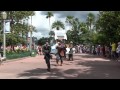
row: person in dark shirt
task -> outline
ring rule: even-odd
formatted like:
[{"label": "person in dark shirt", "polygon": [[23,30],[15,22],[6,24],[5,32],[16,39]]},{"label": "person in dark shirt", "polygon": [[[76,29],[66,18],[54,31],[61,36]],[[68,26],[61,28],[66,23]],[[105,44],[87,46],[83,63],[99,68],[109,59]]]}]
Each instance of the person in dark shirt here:
[{"label": "person in dark shirt", "polygon": [[69,61],[72,60],[73,62],[73,48],[71,46],[69,53]]},{"label": "person in dark shirt", "polygon": [[48,40],[45,45],[43,47],[44,58],[46,62],[47,66],[47,70],[50,71],[51,67],[50,66],[50,62],[51,54],[50,56],[51,49],[50,44],[49,46]]}]

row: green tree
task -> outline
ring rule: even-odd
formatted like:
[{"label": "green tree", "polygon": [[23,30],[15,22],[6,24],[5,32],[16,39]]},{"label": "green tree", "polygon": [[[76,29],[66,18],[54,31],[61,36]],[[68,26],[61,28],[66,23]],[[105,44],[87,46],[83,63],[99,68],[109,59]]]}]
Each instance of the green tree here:
[{"label": "green tree", "polygon": [[92,25],[94,25],[95,21],[95,15],[93,13],[89,13],[87,17],[87,22],[86,22],[90,31],[92,30]]},{"label": "green tree", "polygon": [[99,20],[98,18],[97,23],[99,27],[99,32],[102,36],[103,34],[104,39],[108,38],[107,39],[107,41],[110,41],[107,43],[114,42],[112,41],[117,42],[118,42],[120,38],[120,24],[119,26],[120,20],[120,11],[100,11],[99,16]]},{"label": "green tree", "polygon": [[[26,25],[20,22],[24,19],[29,19],[29,16],[33,16],[35,14],[34,11],[6,11],[7,13],[7,19],[11,20],[10,24],[11,26],[11,33],[9,34],[5,34],[7,35],[6,40],[7,38],[7,45],[16,45],[17,43],[21,43],[25,42],[25,38],[23,37],[26,35],[24,34],[28,32],[27,25]],[[0,24],[0,30],[2,30],[2,18],[0,14],[1,23]],[[2,39],[0,39],[1,43],[2,41]],[[20,35],[21,33],[21,37]]]},{"label": "green tree", "polygon": [[48,38],[43,37],[38,40],[38,45],[44,45],[46,42],[47,40],[49,42],[50,41],[50,37]]},{"label": "green tree", "polygon": [[[70,25],[68,26],[70,27],[71,26],[74,16],[68,16],[67,15],[66,20],[65,22]],[[70,28],[69,29],[70,31]]]},{"label": "green tree", "polygon": [[55,21],[52,25],[52,29],[55,28],[57,29],[55,30],[59,30],[60,28],[65,29],[64,23],[60,21]]},{"label": "green tree", "polygon": [[49,19],[49,25],[51,31],[50,21],[50,18],[54,16],[52,12],[47,12],[47,14],[46,18]]},{"label": "green tree", "polygon": [[72,31],[70,30],[68,30],[66,34],[67,36],[67,43],[70,43],[68,42],[73,41],[72,35]]}]

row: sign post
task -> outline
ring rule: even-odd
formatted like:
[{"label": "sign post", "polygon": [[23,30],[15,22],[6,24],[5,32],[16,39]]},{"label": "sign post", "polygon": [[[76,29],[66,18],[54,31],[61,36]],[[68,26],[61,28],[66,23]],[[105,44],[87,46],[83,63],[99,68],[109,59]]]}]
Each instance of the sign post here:
[{"label": "sign post", "polygon": [[5,25],[5,33],[10,33],[10,22],[6,22]]}]

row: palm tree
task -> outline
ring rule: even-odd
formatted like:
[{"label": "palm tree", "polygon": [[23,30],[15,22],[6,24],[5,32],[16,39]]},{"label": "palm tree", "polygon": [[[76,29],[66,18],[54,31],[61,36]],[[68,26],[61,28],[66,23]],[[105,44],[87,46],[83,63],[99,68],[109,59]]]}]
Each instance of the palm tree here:
[{"label": "palm tree", "polygon": [[47,12],[47,14],[46,18],[49,19],[49,27],[51,31],[50,23],[50,19],[53,15],[53,13],[51,12]]},{"label": "palm tree", "polygon": [[[72,24],[74,16],[68,16],[67,15],[66,20],[65,22],[69,24],[69,26]],[[70,31],[70,28],[69,29]]]},{"label": "palm tree", "polygon": [[[29,30],[28,31],[33,33],[33,32],[37,32],[36,28],[33,26],[30,25],[28,26]],[[33,28],[31,29],[31,28]],[[31,30],[32,30],[32,31]]]},{"label": "palm tree", "polygon": [[68,30],[66,34],[68,38],[67,42],[68,40],[68,44],[70,41],[74,41],[73,38],[73,31],[69,30]]},{"label": "palm tree", "polygon": [[86,23],[82,22],[80,24],[80,29],[82,33],[86,33],[88,30],[87,31],[87,27]]},{"label": "palm tree", "polygon": [[58,30],[61,29],[59,28],[65,29],[64,23],[60,21],[55,21],[52,25],[52,29],[55,28]]},{"label": "palm tree", "polygon": [[86,24],[88,25],[90,32],[91,30],[91,28],[95,21],[95,17],[93,13],[89,13],[87,17],[87,23]]}]

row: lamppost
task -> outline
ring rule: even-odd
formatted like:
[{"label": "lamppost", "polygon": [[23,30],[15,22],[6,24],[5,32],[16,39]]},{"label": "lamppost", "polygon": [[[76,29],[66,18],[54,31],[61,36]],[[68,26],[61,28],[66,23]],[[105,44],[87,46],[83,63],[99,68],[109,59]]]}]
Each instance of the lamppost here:
[{"label": "lamppost", "polygon": [[34,49],[36,49],[37,39],[38,38],[34,37]]},{"label": "lamppost", "polygon": [[[23,26],[27,25],[25,24],[26,22],[24,19],[23,22]],[[22,32],[23,34],[23,31]],[[23,35],[23,37],[24,37],[24,36]]]},{"label": "lamppost", "polygon": [[35,49],[35,37],[33,35],[33,41],[34,51]]},{"label": "lamppost", "polygon": [[30,54],[32,51],[32,15],[31,17],[31,21],[30,34]]},{"label": "lamppost", "polygon": [[[26,33],[26,44],[27,42],[26,47],[28,47],[28,33],[27,31]],[[28,32],[28,18],[26,19],[27,23],[27,30]]]},{"label": "lamppost", "polygon": [[32,50],[32,25],[30,28],[30,54]]},{"label": "lamppost", "polygon": [[7,13],[6,12],[2,12],[3,25],[3,58],[6,59],[6,42],[5,29],[5,21],[7,17]]}]

